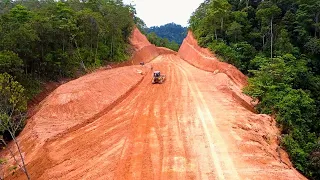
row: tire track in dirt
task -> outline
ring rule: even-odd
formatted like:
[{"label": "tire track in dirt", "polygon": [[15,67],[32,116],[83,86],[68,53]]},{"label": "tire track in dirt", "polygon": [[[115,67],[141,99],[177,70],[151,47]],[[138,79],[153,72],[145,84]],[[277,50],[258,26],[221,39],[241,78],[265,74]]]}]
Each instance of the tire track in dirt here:
[{"label": "tire track in dirt", "polygon": [[167,141],[169,148],[165,149],[166,155],[164,155],[164,162],[165,172],[163,179],[180,179],[186,177],[185,149],[182,143],[178,124],[178,120],[176,115],[177,113],[177,109],[175,105],[180,96],[180,90],[177,89],[178,85],[175,74],[176,73],[176,69],[173,64],[168,62],[167,59],[168,56],[163,56],[162,61],[166,62],[167,66],[167,75],[168,79],[167,83],[169,84],[167,90],[168,95],[166,101],[162,104],[162,108],[160,108],[164,110],[165,119],[167,119],[168,133],[166,138],[168,139]]},{"label": "tire track in dirt", "polygon": [[[151,152],[153,152],[152,147],[149,147],[149,144],[154,141],[157,141],[157,147],[160,148],[156,150],[160,155],[163,154],[163,145],[159,142],[162,142],[161,135],[158,131],[155,123],[157,118],[159,119],[153,110],[157,108],[155,105],[160,104],[159,100],[160,94],[157,96],[153,95],[157,93],[156,85],[151,85],[151,78],[148,78],[141,88],[143,93],[137,99],[136,107],[138,115],[132,121],[132,128],[130,137],[128,143],[131,144],[127,146],[128,148],[123,154],[120,163],[117,174],[127,174],[123,179],[151,179],[155,176],[157,169],[151,167],[161,167],[161,163],[162,161],[158,158],[154,158]],[[149,138],[149,134],[152,134],[152,129],[156,129],[156,140]],[[125,164],[127,170],[124,172],[121,164]],[[148,104],[142,103],[146,100],[153,103]],[[129,152],[134,149],[135,153],[133,154]],[[156,164],[151,162],[157,160],[158,160]],[[163,88],[160,84],[159,88]],[[156,59],[153,61],[157,61]]]},{"label": "tire track in dirt", "polygon": [[[211,154],[214,161],[215,169],[217,173],[219,179],[240,179],[238,174],[228,153],[227,148],[225,147],[223,138],[222,138],[218,129],[215,123],[215,121],[205,101],[203,96],[196,83],[192,83],[188,82],[189,89],[191,90],[192,96],[195,100],[198,114],[200,118],[201,122],[207,138],[209,142],[209,146],[211,150]],[[179,68],[186,79],[193,79],[192,75],[187,69],[183,67],[179,64],[176,64]],[[208,126],[212,126],[213,132],[210,132]],[[222,148],[223,154],[220,153]],[[218,144],[218,147],[213,144]],[[206,122],[209,120],[210,124]],[[171,63],[173,61],[171,57]],[[176,63],[176,59],[174,63]]]},{"label": "tire track in dirt", "polygon": [[[145,108],[138,103],[137,108],[140,109],[138,119],[133,120],[132,124],[139,124],[139,126],[133,125],[132,135],[142,138],[140,139],[133,138],[129,140],[133,147],[128,149],[134,149],[135,154],[124,153],[124,159],[118,164],[126,164],[126,168],[120,165],[118,174],[127,174],[124,179],[134,179],[138,178],[145,179],[186,179],[194,179],[201,176],[205,177],[204,173],[196,167],[203,166],[207,166],[204,160],[198,161],[196,156],[200,156],[206,157],[206,149],[198,149],[196,154],[193,152],[197,145],[196,142],[202,141],[190,141],[191,137],[195,134],[199,133],[199,130],[194,130],[190,127],[190,121],[183,121],[183,117],[181,123],[177,115],[189,117],[190,113],[185,113],[193,109],[193,103],[188,102],[191,95],[188,89],[183,90],[189,95],[182,97],[180,85],[186,82],[178,69],[174,64],[166,62],[168,57],[164,56],[152,62],[155,67],[166,73],[168,78],[164,84],[160,85],[154,85],[146,86],[145,94],[151,103],[147,105],[148,112],[147,114],[148,121],[142,120],[145,119],[144,112]],[[194,123],[195,118],[186,118]],[[182,131],[189,127],[189,132]],[[153,94],[152,98],[147,94]],[[136,149],[134,144],[139,145]],[[180,106],[185,106],[182,108],[176,108]],[[123,171],[123,169],[129,169],[128,171]],[[149,174],[151,170],[153,176]],[[155,98],[154,94],[157,94]]]},{"label": "tire track in dirt", "polygon": [[[168,76],[163,84],[151,84],[152,73],[148,73],[136,88],[131,91],[124,99],[109,110],[90,122],[80,127],[46,142],[39,156],[29,164],[32,176],[36,179],[136,179],[237,179],[242,178],[267,179],[263,177],[278,177],[274,175],[268,175],[272,172],[277,173],[278,168],[270,169],[266,166],[250,161],[245,161],[244,153],[256,158],[259,151],[251,151],[255,146],[250,144],[244,149],[240,149],[242,144],[246,144],[244,134],[237,134],[239,131],[233,133],[228,130],[233,130],[233,119],[228,116],[236,117],[241,114],[230,109],[232,98],[228,93],[220,92],[221,87],[216,87],[217,83],[209,87],[219,76],[213,76],[209,73],[198,69],[174,55],[164,55],[156,58],[150,63],[155,69]],[[232,133],[237,135],[238,141],[234,140]],[[256,173],[264,173],[262,178]],[[219,111],[231,111],[226,114]],[[289,179],[283,174],[283,179]],[[21,174],[18,179],[24,179]]]}]

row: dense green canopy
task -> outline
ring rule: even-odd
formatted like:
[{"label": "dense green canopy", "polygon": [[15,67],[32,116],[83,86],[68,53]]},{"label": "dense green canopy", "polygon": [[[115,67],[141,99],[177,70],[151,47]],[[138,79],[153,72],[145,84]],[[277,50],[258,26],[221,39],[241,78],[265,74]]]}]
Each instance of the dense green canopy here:
[{"label": "dense green canopy", "polygon": [[1,1],[0,10],[0,73],[8,72],[26,87],[27,92],[33,91],[30,86],[34,86],[34,82],[30,82],[30,80],[54,80],[60,78],[73,76],[77,73],[85,71],[91,68],[97,67],[107,61],[119,61],[128,59],[129,37],[134,24],[132,16],[134,9],[130,6],[123,5],[122,1],[108,0],[90,0],[82,1],[78,0],[60,1],[46,0],[48,1],[28,0],[21,1]]},{"label": "dense green canopy", "polygon": [[181,45],[183,41],[187,34],[187,28],[177,24],[173,23],[169,23],[164,25],[158,26],[154,26],[149,28],[148,27],[146,31],[149,33],[153,32],[158,36],[161,38],[166,38],[170,41],[173,41]]}]

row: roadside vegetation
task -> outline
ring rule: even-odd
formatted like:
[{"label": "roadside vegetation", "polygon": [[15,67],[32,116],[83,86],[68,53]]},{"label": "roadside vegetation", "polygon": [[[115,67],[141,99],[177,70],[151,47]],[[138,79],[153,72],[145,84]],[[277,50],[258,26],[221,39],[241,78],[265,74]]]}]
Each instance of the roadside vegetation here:
[{"label": "roadside vegetation", "polygon": [[205,0],[198,8],[190,18],[190,28],[201,46],[209,48],[223,60],[234,65],[249,76],[249,84],[243,91],[259,101],[256,108],[259,112],[274,115],[282,132],[281,144],[288,152],[295,167],[310,179],[320,179],[320,79],[320,0],[310,0],[306,1],[298,0],[245,1],[233,0]]},{"label": "roadside vegetation", "polygon": [[179,44],[178,44],[174,41],[169,41],[167,38],[163,38],[159,37],[156,33],[152,32],[150,33],[149,33],[145,36],[148,38],[149,42],[157,46],[161,47],[165,47],[175,51],[178,51],[180,46]]},{"label": "roadside vegetation", "polygon": [[[179,34],[175,35],[175,37],[170,38],[171,40],[168,39],[168,33],[167,26],[159,26],[162,28],[152,27],[151,29],[147,27],[143,20],[138,17],[135,17],[134,21],[137,26],[138,29],[146,36],[150,43],[151,43],[159,47],[165,47],[172,50],[177,51],[179,50],[181,44],[178,44],[175,40],[175,38],[179,38]],[[165,35],[161,37],[156,34]],[[170,24],[169,27],[171,27]],[[182,30],[180,29],[179,29],[180,31]]]},{"label": "roadside vegetation", "polygon": [[164,25],[158,26],[153,26],[145,30],[149,33],[154,32],[158,36],[162,38],[166,38],[170,41],[173,41],[181,45],[183,41],[187,34],[187,28],[177,24],[173,23],[169,23]]},{"label": "roadside vegetation", "polygon": [[[18,0],[14,1],[4,0],[0,2],[0,147],[6,147],[8,141],[13,140],[20,152],[18,143],[14,137],[24,128],[28,100],[32,99],[35,95],[41,91],[41,84],[50,81],[54,81],[65,78],[75,77],[86,73],[105,64],[106,62],[127,60],[130,55],[129,37],[134,26],[134,21],[135,11],[133,7],[125,5],[121,0],[88,0],[82,1],[72,0],[58,1],[50,0],[46,1],[34,0]],[[26,168],[25,169],[22,155],[16,157],[11,153],[16,163],[11,170],[20,169],[28,176]],[[3,159],[0,159],[0,167],[7,162]],[[4,177],[0,168],[0,179]]]}]

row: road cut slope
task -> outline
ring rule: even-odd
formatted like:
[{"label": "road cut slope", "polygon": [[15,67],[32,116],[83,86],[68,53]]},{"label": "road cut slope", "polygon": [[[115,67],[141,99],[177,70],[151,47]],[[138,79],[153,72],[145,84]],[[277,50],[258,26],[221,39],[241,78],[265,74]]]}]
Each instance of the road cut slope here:
[{"label": "road cut slope", "polygon": [[[266,115],[260,115],[253,112],[249,97],[241,94],[241,89],[245,84],[245,77],[241,72],[229,73],[218,65],[212,65],[212,69],[201,66],[202,62],[215,57],[211,54],[204,54],[190,35],[189,40],[184,42],[178,56],[174,54],[161,54],[144,66],[130,66],[95,72],[63,85],[57,89],[42,102],[37,113],[30,119],[19,137],[26,159],[27,167],[32,179],[166,179],[304,179],[291,165],[285,152],[280,149],[277,142],[278,132],[273,119]],[[151,84],[152,72],[150,66],[166,74],[167,80],[162,84]],[[21,172],[17,172],[14,176],[8,176],[7,179],[25,179]],[[227,64],[226,68],[235,69]],[[147,45],[137,50],[140,50],[151,45]],[[183,53],[189,53],[186,57]]]},{"label": "road cut slope", "polygon": [[180,48],[178,54],[180,57],[196,67],[197,67],[204,70],[218,73],[219,72],[226,74],[235,83],[241,87],[242,87],[247,84],[247,77],[241,73],[238,69],[231,65],[224,62],[220,62],[208,49],[199,47],[196,40],[193,36],[193,32],[189,31],[187,37],[184,39],[183,43]]},{"label": "road cut slope", "polygon": [[131,58],[127,61],[123,62],[122,63],[113,65],[113,67],[118,67],[134,65],[138,65],[142,62],[147,63],[151,61],[157,57],[158,56],[164,54],[176,54],[178,53],[174,51],[167,48],[161,47],[157,47],[149,42],[146,37],[146,36],[141,33],[138,29],[139,28],[134,28],[130,40],[130,42],[132,46],[134,51]]}]

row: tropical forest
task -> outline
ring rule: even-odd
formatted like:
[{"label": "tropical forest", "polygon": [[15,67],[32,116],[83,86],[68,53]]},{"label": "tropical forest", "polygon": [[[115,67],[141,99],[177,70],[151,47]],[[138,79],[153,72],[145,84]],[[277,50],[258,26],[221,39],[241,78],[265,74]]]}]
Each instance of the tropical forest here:
[{"label": "tropical forest", "polygon": [[249,0],[207,0],[198,7],[189,20],[190,27],[202,47],[207,47],[223,60],[234,65],[249,77],[248,86],[244,88],[244,92],[257,100],[256,110],[261,113],[274,115],[281,130],[282,134],[280,138],[281,145],[289,154],[294,166],[306,176],[313,179],[320,179],[320,78],[320,0],[273,0],[265,1],[257,0],[253,1]]}]

